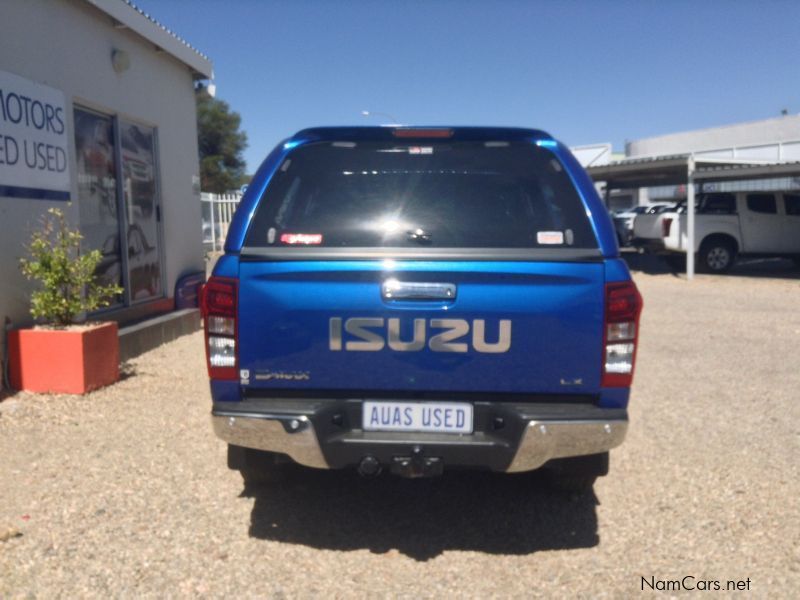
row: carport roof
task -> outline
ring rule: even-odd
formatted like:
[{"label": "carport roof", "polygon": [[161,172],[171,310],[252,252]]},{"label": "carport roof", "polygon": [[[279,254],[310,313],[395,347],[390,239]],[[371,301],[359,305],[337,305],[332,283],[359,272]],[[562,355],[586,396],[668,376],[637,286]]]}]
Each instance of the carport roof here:
[{"label": "carport roof", "polygon": [[[589,167],[587,171],[594,181],[606,181],[607,188],[631,188],[686,184],[688,180],[688,165],[691,154],[627,159],[606,164]],[[711,158],[694,156],[695,165],[694,180],[719,181],[746,180],[794,176],[800,176],[800,162],[774,163],[746,160]]]}]

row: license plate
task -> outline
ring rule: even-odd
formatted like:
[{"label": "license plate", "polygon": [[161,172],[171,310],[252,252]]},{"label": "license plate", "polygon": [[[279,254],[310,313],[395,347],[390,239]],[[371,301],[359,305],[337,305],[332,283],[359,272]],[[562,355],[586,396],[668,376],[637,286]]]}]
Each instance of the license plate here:
[{"label": "license plate", "polygon": [[443,433],[473,433],[473,406],[467,403],[433,402],[365,401],[363,405],[362,426],[363,430],[368,431],[438,432]]}]

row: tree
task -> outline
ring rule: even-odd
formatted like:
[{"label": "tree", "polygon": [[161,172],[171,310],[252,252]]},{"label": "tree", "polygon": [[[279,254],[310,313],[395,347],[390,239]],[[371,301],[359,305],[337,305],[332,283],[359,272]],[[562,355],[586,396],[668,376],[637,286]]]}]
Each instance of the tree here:
[{"label": "tree", "polygon": [[239,114],[231,111],[229,105],[225,102],[211,97],[206,88],[201,85],[196,90],[199,154],[202,192],[224,193],[238,188],[244,183],[245,173],[245,163],[242,154],[247,145],[247,135],[239,129],[242,120]]}]

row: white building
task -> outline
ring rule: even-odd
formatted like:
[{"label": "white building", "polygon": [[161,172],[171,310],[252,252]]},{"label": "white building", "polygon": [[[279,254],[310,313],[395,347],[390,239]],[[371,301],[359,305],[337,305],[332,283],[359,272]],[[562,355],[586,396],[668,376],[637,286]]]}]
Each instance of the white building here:
[{"label": "white building", "polygon": [[769,119],[657,136],[626,142],[625,158],[638,158],[692,153],[698,157],[748,160],[769,162],[800,161],[800,115],[787,115]]},{"label": "white building", "polygon": [[103,316],[125,322],[172,309],[176,283],[182,276],[204,270],[200,224],[199,177],[194,81],[213,77],[210,60],[124,0],[3,0],[0,24],[0,303],[0,322],[10,319],[15,324],[29,323],[29,284],[20,274],[18,263],[31,232],[47,208],[56,206],[65,210],[71,224],[82,231],[86,247],[102,249],[101,277],[124,286],[125,294]]}]

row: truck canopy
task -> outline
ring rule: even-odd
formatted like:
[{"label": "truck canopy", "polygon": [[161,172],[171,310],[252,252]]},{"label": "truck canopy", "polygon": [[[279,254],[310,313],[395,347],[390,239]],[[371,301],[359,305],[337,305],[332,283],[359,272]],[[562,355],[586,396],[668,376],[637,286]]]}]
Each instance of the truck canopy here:
[{"label": "truck canopy", "polygon": [[246,372],[249,391],[292,390],[369,394],[465,393],[597,395],[601,386],[605,269],[598,225],[612,229],[605,209],[590,218],[598,200],[593,187],[581,186],[583,172],[568,152],[543,133],[532,130],[408,129],[373,128],[356,136],[352,130],[313,130],[297,135],[306,141],[290,142],[268,162],[271,175],[251,209],[239,208],[250,221],[239,248],[239,321],[248,325],[239,331],[239,368]]}]

